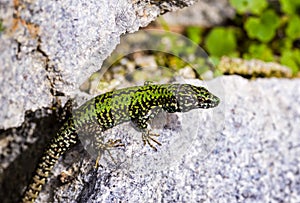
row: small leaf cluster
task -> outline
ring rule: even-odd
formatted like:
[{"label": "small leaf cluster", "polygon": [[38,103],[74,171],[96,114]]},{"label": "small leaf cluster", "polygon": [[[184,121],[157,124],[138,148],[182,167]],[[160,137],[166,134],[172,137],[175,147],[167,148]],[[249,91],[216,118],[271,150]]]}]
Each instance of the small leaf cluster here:
[{"label": "small leaf cluster", "polygon": [[[257,0],[229,0],[230,4],[236,11],[235,17],[224,25],[220,26],[204,31],[198,31],[193,27],[196,32],[187,31],[187,36],[201,45],[203,45],[213,59],[217,62],[222,56],[241,57],[247,59],[258,59],[266,61],[276,61],[291,68],[294,74],[297,74],[300,70],[300,0],[281,0],[277,1]],[[202,33],[201,37],[196,36],[198,33]]]}]

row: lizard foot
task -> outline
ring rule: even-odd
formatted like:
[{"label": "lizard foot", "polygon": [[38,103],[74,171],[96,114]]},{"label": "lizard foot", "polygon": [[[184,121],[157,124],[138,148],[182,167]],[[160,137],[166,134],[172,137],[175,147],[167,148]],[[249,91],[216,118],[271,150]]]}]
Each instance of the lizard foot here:
[{"label": "lizard foot", "polygon": [[109,155],[115,164],[116,162],[112,155],[110,151],[113,148],[119,147],[123,147],[126,146],[122,143],[121,139],[118,139],[114,140],[110,139],[105,143],[104,144],[102,140],[97,140],[97,144],[98,154],[95,165],[95,168],[98,168],[99,162],[101,158],[102,154],[104,154],[105,151],[107,151]]},{"label": "lizard foot", "polygon": [[154,138],[155,137],[161,136],[158,134],[152,133],[148,130],[142,134],[142,138],[143,142],[144,145],[148,144],[150,147],[156,151],[157,151],[157,148],[151,143],[153,142],[160,146],[161,146],[161,143]]}]

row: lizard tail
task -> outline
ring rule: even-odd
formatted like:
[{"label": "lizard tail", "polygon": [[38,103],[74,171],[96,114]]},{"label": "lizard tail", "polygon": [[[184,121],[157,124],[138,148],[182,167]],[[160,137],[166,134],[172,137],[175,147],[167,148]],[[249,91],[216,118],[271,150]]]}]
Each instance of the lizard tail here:
[{"label": "lizard tail", "polygon": [[42,156],[34,173],[30,183],[23,194],[22,201],[20,202],[25,203],[34,202],[37,197],[45,184],[50,173],[53,167],[61,155],[63,154],[78,142],[78,138],[75,130],[73,126],[73,121],[70,119],[59,131],[55,137],[51,141],[48,147],[44,152]]}]

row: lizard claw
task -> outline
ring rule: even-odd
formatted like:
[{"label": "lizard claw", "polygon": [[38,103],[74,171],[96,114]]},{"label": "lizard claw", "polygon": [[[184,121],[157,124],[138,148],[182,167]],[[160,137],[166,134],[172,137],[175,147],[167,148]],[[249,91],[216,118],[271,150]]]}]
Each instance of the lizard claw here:
[{"label": "lizard claw", "polygon": [[157,148],[150,142],[153,142],[160,146],[162,145],[161,143],[154,138],[154,136],[157,137],[161,135],[153,133],[151,133],[148,129],[146,133],[145,131],[142,135],[143,144],[145,145],[147,144],[155,151],[157,151]]},{"label": "lizard claw", "polygon": [[98,168],[100,159],[101,159],[102,154],[106,151],[107,151],[112,160],[115,164],[117,163],[113,157],[110,151],[113,148],[119,147],[123,147],[126,146],[122,143],[121,139],[118,139],[114,140],[110,139],[105,143],[104,144],[102,140],[97,140],[97,144],[98,154],[94,168]]}]

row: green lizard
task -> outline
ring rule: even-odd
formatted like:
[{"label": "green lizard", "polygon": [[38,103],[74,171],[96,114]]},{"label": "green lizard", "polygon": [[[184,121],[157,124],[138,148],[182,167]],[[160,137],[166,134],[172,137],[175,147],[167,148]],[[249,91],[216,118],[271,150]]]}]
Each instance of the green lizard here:
[{"label": "green lizard", "polygon": [[[187,84],[165,84],[161,85],[147,84],[144,86],[139,86],[126,88],[99,95],[88,101],[74,111],[72,116],[67,121],[51,141],[48,147],[44,152],[31,181],[26,190],[21,202],[34,202],[38,196],[50,173],[53,167],[59,158],[64,153],[80,141],[79,136],[83,133],[91,134],[92,136],[97,137],[104,131],[117,125],[126,122],[131,121],[137,129],[143,132],[143,141],[155,149],[150,140],[160,144],[155,139],[150,136],[155,134],[152,134],[147,130],[148,124],[148,120],[154,118],[159,112],[164,110],[169,113],[180,112],[187,112],[193,109],[202,108],[212,108],[217,106],[220,102],[219,98],[212,94],[203,87],[199,87]],[[111,141],[108,143],[101,143],[101,139],[94,138],[99,143],[95,144],[101,153],[111,147],[120,146],[120,142],[116,141]]]}]

